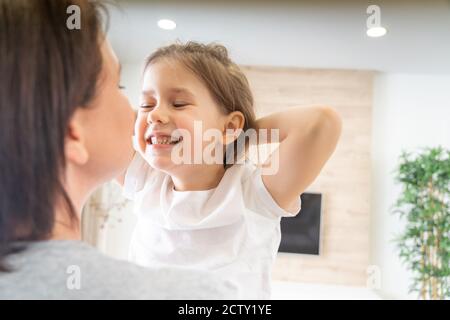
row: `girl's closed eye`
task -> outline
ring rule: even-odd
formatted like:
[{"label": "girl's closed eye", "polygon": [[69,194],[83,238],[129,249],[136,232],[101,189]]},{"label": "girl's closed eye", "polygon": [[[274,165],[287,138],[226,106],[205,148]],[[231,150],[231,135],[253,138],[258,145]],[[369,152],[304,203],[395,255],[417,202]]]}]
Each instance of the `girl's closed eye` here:
[{"label": "girl's closed eye", "polygon": [[139,110],[142,111],[150,111],[156,106],[157,102],[155,99],[142,99],[140,105]]},{"label": "girl's closed eye", "polygon": [[154,105],[148,104],[141,104],[139,108],[142,111],[149,111],[154,108]]},{"label": "girl's closed eye", "polygon": [[190,105],[190,103],[182,101],[174,101],[172,105],[176,108],[180,108]]}]

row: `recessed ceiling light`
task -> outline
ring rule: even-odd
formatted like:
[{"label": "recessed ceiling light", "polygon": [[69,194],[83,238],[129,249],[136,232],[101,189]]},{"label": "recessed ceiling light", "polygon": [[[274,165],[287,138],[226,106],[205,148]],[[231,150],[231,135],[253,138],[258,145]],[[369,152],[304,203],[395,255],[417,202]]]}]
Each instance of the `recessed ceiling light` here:
[{"label": "recessed ceiling light", "polygon": [[172,30],[176,28],[176,23],[172,20],[166,19],[162,19],[157,22],[157,23],[160,28],[166,30]]},{"label": "recessed ceiling light", "polygon": [[367,35],[370,37],[380,37],[384,36],[387,32],[386,28],[382,27],[373,27],[367,30]]}]

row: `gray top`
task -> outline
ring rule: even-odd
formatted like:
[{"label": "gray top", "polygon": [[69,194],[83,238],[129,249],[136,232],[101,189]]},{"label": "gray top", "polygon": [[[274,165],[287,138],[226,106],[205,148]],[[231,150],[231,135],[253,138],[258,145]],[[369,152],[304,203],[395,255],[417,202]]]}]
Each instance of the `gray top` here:
[{"label": "gray top", "polygon": [[232,283],[220,280],[217,276],[206,272],[187,269],[171,268],[152,269],[140,267],[131,263],[114,259],[102,254],[96,249],[81,241],[41,241],[27,243],[27,249],[17,254],[8,255],[5,261],[14,271],[7,273],[0,273],[0,299],[237,299],[237,289]]}]

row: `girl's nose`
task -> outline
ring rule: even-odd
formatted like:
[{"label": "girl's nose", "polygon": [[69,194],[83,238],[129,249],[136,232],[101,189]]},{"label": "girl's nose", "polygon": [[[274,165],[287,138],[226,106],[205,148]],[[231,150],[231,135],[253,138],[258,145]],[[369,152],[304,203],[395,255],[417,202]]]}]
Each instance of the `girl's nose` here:
[{"label": "girl's nose", "polygon": [[159,106],[154,107],[148,114],[147,119],[147,123],[163,123],[163,124],[168,122],[168,117],[169,119],[167,112],[163,106],[157,105]]}]

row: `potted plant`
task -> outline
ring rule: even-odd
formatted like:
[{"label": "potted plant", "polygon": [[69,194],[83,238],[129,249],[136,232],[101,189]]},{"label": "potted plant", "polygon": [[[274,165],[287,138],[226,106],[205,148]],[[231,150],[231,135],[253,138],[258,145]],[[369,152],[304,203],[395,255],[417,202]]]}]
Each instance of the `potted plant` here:
[{"label": "potted plant", "polygon": [[422,148],[421,152],[414,154],[403,151],[400,157],[400,163],[396,171],[396,182],[401,183],[403,187],[402,192],[393,207],[393,212],[400,215],[406,222],[405,230],[396,239],[401,259],[413,273],[413,282],[409,292],[418,292],[421,299],[445,299],[450,297],[450,207],[449,203],[450,187],[450,150],[444,150],[441,146],[433,148]]}]

